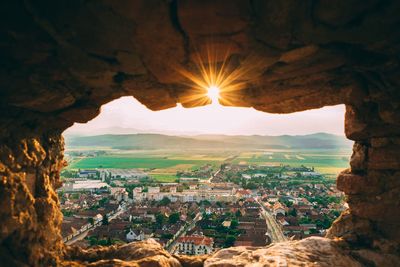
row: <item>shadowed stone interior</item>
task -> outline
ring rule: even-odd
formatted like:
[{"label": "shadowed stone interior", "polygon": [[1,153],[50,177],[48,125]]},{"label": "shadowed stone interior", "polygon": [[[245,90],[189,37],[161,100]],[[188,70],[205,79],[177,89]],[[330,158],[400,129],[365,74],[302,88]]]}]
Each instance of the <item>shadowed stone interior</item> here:
[{"label": "shadowed stone interior", "polygon": [[[292,266],[304,264],[312,266],[394,266],[400,262],[400,23],[400,2],[372,0],[305,1],[239,0],[197,1],[193,0],[93,1],[74,0],[52,1],[11,0],[0,2],[0,178],[0,261],[8,266],[203,266],[241,266],[258,263],[277,267],[285,261]],[[346,104],[345,131],[347,137],[355,141],[349,169],[342,172],[337,179],[337,187],[346,193],[349,208],[335,221],[326,238],[313,238],[276,244],[266,248],[229,248],[207,257],[172,256],[152,241],[107,248],[83,250],[64,246],[60,234],[62,217],[55,189],[60,186],[59,172],[64,165],[62,132],[75,122],[86,122],[98,115],[101,105],[121,96],[133,96],[150,109],[157,110],[175,107],[177,102],[188,108],[199,104],[189,99],[193,93],[176,69],[195,70],[194,58],[196,53],[205,54],[210,43],[216,51],[229,52],[228,62],[239,68],[247,68],[247,58],[256,59],[254,68],[243,89],[221,96],[230,100],[222,105],[244,106],[271,113],[287,113],[322,107],[327,105]]]}]

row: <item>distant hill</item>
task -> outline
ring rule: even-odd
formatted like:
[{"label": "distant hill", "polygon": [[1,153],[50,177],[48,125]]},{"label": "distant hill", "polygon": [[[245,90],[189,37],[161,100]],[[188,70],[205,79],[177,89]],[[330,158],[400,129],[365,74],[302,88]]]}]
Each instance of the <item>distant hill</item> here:
[{"label": "distant hill", "polygon": [[[199,132],[187,131],[170,131],[166,130],[148,129],[143,129],[120,127],[106,127],[104,128],[100,128],[95,130],[95,135],[104,135],[109,134],[116,135],[139,134],[149,133],[165,135],[179,136],[186,135],[196,135],[200,134]],[[82,127],[75,128],[74,127],[67,129],[64,133],[64,137],[83,136],[90,136],[94,135],[93,129],[89,129]]]},{"label": "distant hill", "polygon": [[268,136],[254,135],[250,136],[240,135],[233,136],[225,135],[208,135],[186,136],[173,136],[158,134],[122,134],[116,135],[110,134],[91,136],[65,136],[67,147],[107,147],[124,150],[139,149],[137,150],[158,149],[231,149],[237,150],[246,149],[283,149],[287,148],[296,149],[338,149],[351,147],[352,142],[344,137],[325,133],[320,133],[305,135],[300,135],[292,136],[288,135],[276,136]]}]

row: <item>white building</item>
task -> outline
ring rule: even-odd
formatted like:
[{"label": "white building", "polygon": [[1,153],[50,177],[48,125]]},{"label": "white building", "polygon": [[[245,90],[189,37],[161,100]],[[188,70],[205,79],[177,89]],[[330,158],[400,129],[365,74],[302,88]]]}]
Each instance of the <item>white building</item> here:
[{"label": "white building", "polygon": [[267,174],[261,173],[257,173],[252,176],[255,178],[263,178],[269,176]]},{"label": "white building", "polygon": [[179,254],[192,255],[196,255],[209,254],[213,252],[213,246],[214,242],[213,238],[208,237],[204,236],[192,235],[194,236],[183,236],[177,239],[177,251]]},{"label": "white building", "polygon": [[92,191],[91,192],[102,189],[107,190],[110,186],[106,183],[102,182],[99,180],[84,180],[82,181],[77,181],[70,183],[65,183],[61,189],[59,190],[67,192],[88,191]]},{"label": "white building", "polygon": [[247,174],[242,174],[242,178],[247,179],[251,179],[251,175]]},{"label": "white building", "polygon": [[141,241],[145,239],[145,236],[143,231],[139,230],[134,230],[130,229],[130,230],[126,235],[126,240],[129,242],[137,241]]},{"label": "white building", "polygon": [[305,177],[317,177],[321,176],[321,174],[317,172],[301,172],[301,175]]},{"label": "white building", "polygon": [[134,188],[132,192],[133,198],[134,201],[139,202],[144,201],[142,200],[147,199],[147,192],[142,192],[143,187],[138,187]]},{"label": "white building", "polygon": [[110,193],[113,198],[119,202],[123,200],[124,201],[128,201],[128,193],[125,188],[121,187],[111,187],[110,189]]},{"label": "white building", "polygon": [[148,187],[148,192],[149,194],[153,194],[160,193],[160,187],[158,186],[154,187]]}]

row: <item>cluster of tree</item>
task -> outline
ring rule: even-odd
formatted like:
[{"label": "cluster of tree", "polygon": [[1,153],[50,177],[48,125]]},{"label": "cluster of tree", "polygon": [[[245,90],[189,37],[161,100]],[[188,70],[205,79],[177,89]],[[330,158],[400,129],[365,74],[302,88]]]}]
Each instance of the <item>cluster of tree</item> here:
[{"label": "cluster of tree", "polygon": [[210,207],[212,205],[210,201],[206,200],[202,200],[199,202],[199,206],[206,207]]},{"label": "cluster of tree", "polygon": [[[331,216],[325,215],[324,215],[322,219],[320,219],[314,220],[307,216],[303,217],[298,220],[298,224],[316,224],[317,227],[323,229],[329,229],[335,219],[338,217],[334,215],[338,214],[336,213],[334,214],[329,215]],[[291,209],[288,214],[296,217],[297,215],[296,209]]]},{"label": "cluster of tree", "polygon": [[173,224],[177,223],[180,219],[181,214],[178,212],[171,213],[168,217],[163,214],[159,212],[156,215],[155,213],[156,226],[158,229],[162,228],[162,226],[168,223],[169,224]]},{"label": "cluster of tree", "polygon": [[78,176],[78,172],[76,171],[70,170],[64,169],[66,170],[62,170],[60,174],[62,176],[60,177],[69,178],[77,178]]},{"label": "cluster of tree", "polygon": [[103,197],[105,198],[100,199],[97,204],[93,205],[88,209],[92,210],[96,210],[100,208],[100,207],[104,207],[108,202],[109,204],[109,198]]},{"label": "cluster of tree", "polygon": [[290,201],[282,198],[280,198],[279,201],[284,204],[289,208],[293,206],[293,202]]},{"label": "cluster of tree", "polygon": [[[212,214],[203,213],[202,219],[196,224],[203,230],[207,233],[206,236],[212,237],[216,240],[222,240],[222,246],[227,247],[231,247],[234,243],[241,232],[238,228],[239,223],[238,219],[242,214],[239,212],[233,213],[227,212],[229,213],[222,214],[210,213]],[[229,221],[231,222],[229,227],[224,226],[223,223],[225,221]]]},{"label": "cluster of tree", "polygon": [[325,217],[321,220],[316,220],[315,222],[317,226],[318,227],[322,227],[320,228],[326,229],[330,228],[332,224],[335,219],[336,218],[329,217],[326,215],[323,216]]},{"label": "cluster of tree", "polygon": [[116,239],[111,239],[110,237],[103,239],[98,239],[98,238],[94,236],[90,236],[92,237],[87,238],[89,242],[90,246],[109,246],[113,245],[117,243],[125,243],[120,240]]},{"label": "cluster of tree", "polygon": [[307,200],[311,202],[311,203],[315,202],[319,205],[326,208],[331,203],[336,203],[336,204],[340,203],[343,199],[340,197],[331,196],[327,195],[316,195],[312,196],[305,196]]},{"label": "cluster of tree", "polygon": [[62,209],[61,211],[63,215],[63,216],[68,217],[72,216],[73,214],[73,212],[71,211]]},{"label": "cluster of tree", "polygon": [[163,199],[158,202],[157,205],[158,206],[168,206],[171,202],[171,200],[167,197],[163,197]]},{"label": "cluster of tree", "polygon": [[109,223],[109,219],[107,215],[104,215],[102,221],[102,225],[108,225]]}]

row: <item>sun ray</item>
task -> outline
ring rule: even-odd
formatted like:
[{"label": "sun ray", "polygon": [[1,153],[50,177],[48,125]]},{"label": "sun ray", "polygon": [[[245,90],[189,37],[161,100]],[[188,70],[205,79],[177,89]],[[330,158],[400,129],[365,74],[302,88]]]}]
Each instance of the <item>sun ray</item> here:
[{"label": "sun ray", "polygon": [[234,104],[235,99],[242,97],[240,91],[245,89],[249,81],[262,73],[262,64],[256,62],[249,58],[246,58],[233,64],[232,60],[230,60],[231,55],[231,51],[228,47],[223,54],[222,61],[216,50],[207,45],[205,53],[200,53],[198,50],[194,55],[194,70],[178,69],[178,72],[189,82],[184,84],[193,89],[190,94],[181,98],[181,102],[191,103],[190,106],[195,103],[209,104],[210,103],[217,105],[221,103],[228,104]]}]

